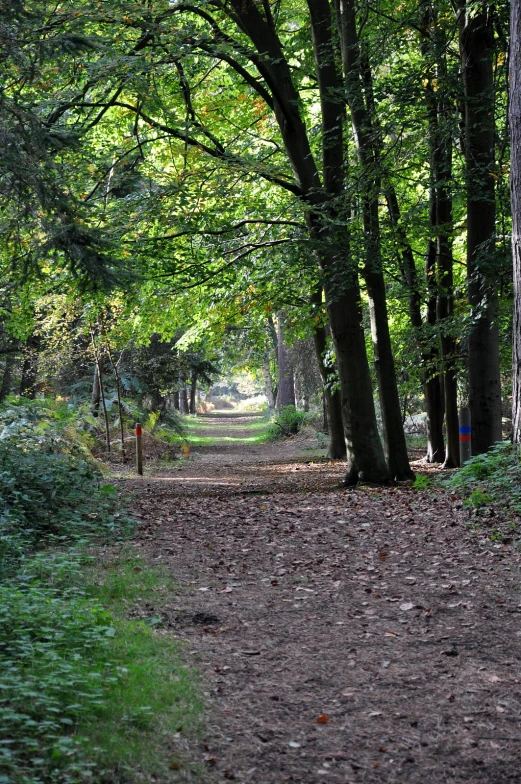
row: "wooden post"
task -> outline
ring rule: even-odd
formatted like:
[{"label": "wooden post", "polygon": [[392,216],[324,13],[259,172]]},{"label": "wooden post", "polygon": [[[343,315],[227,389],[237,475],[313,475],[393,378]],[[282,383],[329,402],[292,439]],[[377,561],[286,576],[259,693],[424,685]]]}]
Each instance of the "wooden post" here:
[{"label": "wooden post", "polygon": [[471,415],[470,408],[466,407],[461,407],[459,414],[459,439],[460,461],[460,466],[462,466],[469,461],[472,455],[471,440]]},{"label": "wooden post", "polygon": [[136,441],[136,463],[137,471],[138,475],[143,475],[143,460],[142,437],[142,428],[141,423],[136,423],[135,429]]}]

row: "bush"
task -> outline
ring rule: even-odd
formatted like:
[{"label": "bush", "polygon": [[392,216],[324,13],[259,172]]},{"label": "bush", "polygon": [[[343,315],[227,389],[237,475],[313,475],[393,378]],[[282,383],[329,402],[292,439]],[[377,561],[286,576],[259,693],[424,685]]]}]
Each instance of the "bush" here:
[{"label": "bush", "polygon": [[15,777],[0,781],[35,782],[47,781],[51,769],[62,768],[61,782],[77,781],[90,774],[90,764],[81,758],[81,743],[71,735],[80,715],[88,715],[102,707],[106,687],[120,676],[116,667],[106,662],[110,641],[115,631],[106,612],[75,590],[63,596],[46,586],[7,584],[0,587],[0,664],[2,671],[0,689],[0,770]]},{"label": "bush", "polygon": [[309,418],[307,413],[302,411],[298,411],[295,406],[291,405],[281,408],[267,430],[267,440],[277,440],[289,436],[297,434]]},{"label": "bush", "polygon": [[470,507],[478,507],[499,501],[503,506],[511,509],[517,513],[521,513],[521,467],[518,448],[507,442],[502,442],[497,444],[486,453],[473,457],[458,471],[451,475],[447,481],[450,487],[463,493],[467,497],[466,505]]},{"label": "bush", "polygon": [[129,530],[130,523],[128,518],[116,510],[117,491],[113,485],[103,483],[103,476],[94,464],[72,455],[27,451],[7,442],[0,445],[0,569],[3,573],[12,572],[25,553],[45,545],[73,543],[97,535],[121,536]]}]

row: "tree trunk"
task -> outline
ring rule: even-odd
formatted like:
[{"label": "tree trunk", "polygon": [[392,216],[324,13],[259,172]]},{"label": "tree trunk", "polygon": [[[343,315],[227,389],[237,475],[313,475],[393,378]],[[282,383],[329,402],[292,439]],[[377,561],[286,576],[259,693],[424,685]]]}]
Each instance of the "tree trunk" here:
[{"label": "tree trunk", "polygon": [[[329,440],[327,455],[328,459],[345,459],[347,454],[342,415],[341,397],[336,376],[335,370],[324,361],[327,348],[327,335],[326,330],[319,318],[313,329],[313,338],[316,355],[323,384],[323,398],[326,415]],[[320,287],[311,297],[311,302],[318,311],[322,306],[322,288]]]},{"label": "tree trunk", "polygon": [[348,241],[338,245],[330,238],[331,225],[324,221],[326,207],[335,213],[335,219],[345,219],[344,203],[344,113],[340,79],[337,71],[328,0],[308,0],[312,27],[314,54],[321,102],[323,138],[322,153],[323,185],[311,148],[306,128],[300,114],[301,100],[293,82],[291,69],[280,44],[270,12],[263,16],[259,6],[252,0],[231,0],[234,19],[253,44],[257,55],[263,55],[259,63],[281,134],[288,160],[294,174],[298,195],[307,209],[306,218],[312,240],[317,244],[317,259],[324,275],[328,314],[337,355],[344,426],[348,451],[347,483],[355,483],[360,475],[374,482],[389,482],[389,476],[378,433],[359,304],[360,300],[356,264],[351,257]]},{"label": "tree trunk", "polygon": [[399,480],[411,479],[414,475],[409,465],[389,329],[385,285],[382,265],[378,199],[380,190],[380,135],[373,121],[372,79],[368,63],[365,68],[362,63],[356,21],[354,0],[344,0],[337,8],[347,100],[351,116],[359,159],[362,167],[363,197],[363,219],[365,242],[365,253],[364,276],[367,286],[373,343],[374,357],[382,415],[386,459],[391,476]]},{"label": "tree trunk", "polygon": [[273,380],[271,375],[270,360],[270,353],[269,349],[265,349],[263,355],[263,371],[265,392],[268,403],[268,408],[272,411],[275,407],[275,398],[273,388]]},{"label": "tree trunk", "polygon": [[277,335],[278,341],[278,388],[276,405],[277,411],[286,406],[291,405],[295,406],[296,402],[295,395],[294,377],[290,354],[288,348],[285,337],[284,320],[284,314],[281,310],[278,315]]},{"label": "tree trunk", "polygon": [[512,207],[512,238],[514,281],[513,361],[513,389],[512,422],[514,443],[521,444],[521,6],[514,1],[511,5],[510,79],[510,101],[509,108],[511,143],[511,185]]},{"label": "tree trunk", "polygon": [[0,389],[0,403],[4,401],[11,391],[12,378],[16,359],[15,352],[6,354],[5,365],[4,372]]},{"label": "tree trunk", "polygon": [[196,371],[194,371],[191,378],[190,395],[190,399],[189,410],[191,415],[196,415],[196,405],[197,385],[198,375]]},{"label": "tree trunk", "polygon": [[[447,93],[449,88],[446,61],[447,42],[445,33],[439,28],[437,6],[429,0],[420,0],[419,7],[421,15],[422,49],[427,77],[424,81],[429,134],[431,190],[430,218],[432,234],[435,238],[435,268],[430,283],[433,290],[435,281],[436,312],[432,314],[431,324],[439,331],[441,367],[444,378],[439,380],[444,392],[443,408],[445,412],[446,436],[446,448],[444,464],[447,468],[459,466],[459,434],[457,402],[456,342],[452,332],[451,319],[453,315],[452,201],[449,191],[449,185],[452,179],[452,137],[444,128],[450,128],[450,103]],[[435,416],[436,426],[440,427],[439,416]],[[437,450],[432,452],[437,458],[439,454]]]},{"label": "tree trunk", "polygon": [[[394,188],[389,185],[386,195],[390,221],[397,238],[400,250],[402,279],[407,287],[409,317],[414,331],[422,362],[422,383],[427,421],[427,451],[426,458],[428,462],[442,462],[444,457],[443,418],[443,403],[438,366],[438,354],[434,346],[429,346],[423,335],[423,321],[421,309],[421,298],[413,252],[400,221],[400,209]],[[431,239],[428,246],[426,261],[427,289],[431,288],[430,282],[435,272],[435,262],[436,252],[435,245]],[[432,325],[436,310],[436,295],[430,292],[427,310],[427,322]]]},{"label": "tree trunk", "polygon": [[461,13],[460,46],[465,92],[465,127],[467,202],[467,272],[469,301],[472,311],[472,325],[468,341],[469,375],[469,406],[471,410],[473,455],[483,453],[502,437],[500,373],[499,366],[499,341],[497,324],[498,300],[495,277],[495,221],[496,213],[494,175],[495,166],[494,83],[493,72],[494,42],[492,6],[484,2],[478,5],[468,0]]},{"label": "tree trunk", "polygon": [[181,413],[185,414],[189,414],[189,407],[188,396],[187,392],[186,381],[184,381],[183,385],[180,391],[180,409]]},{"label": "tree trunk", "polygon": [[100,364],[101,358],[95,362],[94,370],[93,383],[91,397],[91,412],[96,418],[99,414],[99,410],[101,399],[100,372]]}]

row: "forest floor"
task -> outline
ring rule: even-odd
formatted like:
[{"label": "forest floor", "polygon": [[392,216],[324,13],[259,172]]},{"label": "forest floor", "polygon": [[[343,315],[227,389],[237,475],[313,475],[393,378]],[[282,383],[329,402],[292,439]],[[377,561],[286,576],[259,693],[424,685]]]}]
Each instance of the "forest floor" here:
[{"label": "forest floor", "polygon": [[343,463],[321,461],[308,443],[297,438],[269,444],[245,443],[253,418],[211,418],[199,433],[229,440],[201,448],[180,466],[149,465],[143,478],[120,475],[120,486],[133,497],[132,507],[139,521],[136,543],[145,559],[169,569],[180,587],[174,606],[141,605],[136,613],[163,619],[163,632],[186,641],[187,656],[199,670],[207,702],[203,737],[190,744],[180,736],[172,738],[172,748],[183,762],[175,774],[178,781],[195,781],[194,762],[205,765],[204,782],[236,781],[240,784],[355,784],[385,782],[440,784],[447,782],[495,784],[520,781],[521,743],[521,595],[520,556],[512,546],[495,541],[465,524],[466,511],[456,497],[443,490],[376,487],[342,488]]}]

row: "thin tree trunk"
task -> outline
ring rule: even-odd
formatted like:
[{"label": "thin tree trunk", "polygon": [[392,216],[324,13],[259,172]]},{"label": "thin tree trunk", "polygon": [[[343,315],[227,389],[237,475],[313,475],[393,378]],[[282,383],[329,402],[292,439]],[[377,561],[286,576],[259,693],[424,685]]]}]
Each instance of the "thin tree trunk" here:
[{"label": "thin tree trunk", "polygon": [[16,359],[15,352],[6,354],[5,365],[4,372],[0,389],[0,403],[4,401],[11,391],[12,378]]},{"label": "thin tree trunk", "polygon": [[460,36],[460,48],[465,91],[465,117],[467,204],[467,269],[469,302],[472,310],[472,324],[468,341],[469,375],[469,402],[472,424],[472,453],[477,454],[485,452],[502,437],[500,372],[499,363],[499,340],[497,324],[498,302],[494,265],[495,253],[495,224],[496,210],[494,176],[495,164],[494,87],[493,70],[494,42],[492,5],[484,2],[477,5],[469,0],[462,5]]},{"label": "thin tree trunk", "polygon": [[281,310],[278,315],[277,333],[278,351],[278,388],[276,406],[277,410],[289,405],[296,406],[294,378],[294,374],[290,355],[286,341],[284,323],[284,314]]},{"label": "thin tree trunk", "polygon": [[99,366],[97,360],[95,363],[94,370],[93,383],[91,397],[91,411],[96,418],[99,414],[99,409],[101,398],[100,376],[99,371]]},{"label": "thin tree trunk", "polygon": [[512,158],[511,163],[512,228],[513,267],[514,271],[514,310],[513,333],[513,389],[512,422],[514,443],[521,444],[521,6],[516,2],[512,2],[511,7],[510,79],[510,99],[509,110]]},{"label": "thin tree trunk", "polygon": [[110,455],[111,451],[110,430],[103,380],[103,355],[99,350],[97,345],[93,327],[91,324],[90,330],[92,346],[98,371],[98,377],[102,407],[104,415],[105,435],[107,454]]},{"label": "thin tree trunk", "polygon": [[180,413],[185,415],[189,413],[189,407],[187,390],[186,385],[186,380],[183,378],[181,382],[182,384],[179,392],[180,408]]},{"label": "thin tree trunk", "polygon": [[190,392],[190,397],[189,410],[191,415],[196,415],[196,403],[197,387],[198,375],[197,371],[193,371],[191,379]]},{"label": "thin tree trunk", "polygon": [[362,63],[357,30],[354,0],[337,1],[337,9],[347,98],[352,120],[359,159],[363,169],[363,221],[366,246],[365,253],[364,277],[367,285],[375,364],[382,415],[386,459],[391,476],[399,480],[409,479],[414,476],[409,464],[397,385],[396,374],[389,329],[385,285],[382,266],[378,199],[380,188],[379,162],[380,158],[379,135],[372,120],[372,81],[368,65],[364,68]]},{"label": "thin tree trunk", "polygon": [[[408,307],[411,324],[414,331],[422,362],[422,371],[421,375],[425,409],[427,420],[427,451],[426,458],[428,462],[442,462],[444,454],[443,423],[443,402],[441,396],[441,387],[438,369],[438,355],[435,347],[426,345],[426,341],[423,335],[423,319],[421,309],[421,298],[413,252],[400,221],[400,209],[394,188],[389,186],[386,195],[390,221],[395,232],[400,251],[401,274],[408,291]],[[429,290],[430,286],[429,280],[434,273],[436,249],[434,243],[430,240],[427,253],[426,270]],[[427,321],[431,322],[435,315],[436,301],[435,295],[429,295]]]},{"label": "thin tree trunk", "polygon": [[268,403],[268,407],[271,411],[275,408],[275,398],[273,388],[273,380],[271,375],[270,360],[270,351],[266,348],[263,353],[263,372],[265,393]]},{"label": "thin tree trunk", "polygon": [[[336,376],[335,370],[325,362],[325,356],[327,349],[327,333],[319,317],[314,324],[313,331],[313,340],[320,373],[323,383],[323,397],[326,414],[329,442],[327,455],[329,459],[346,459],[347,453],[342,416],[341,396]],[[321,286],[310,296],[311,304],[319,311],[322,307],[322,288]]]}]

